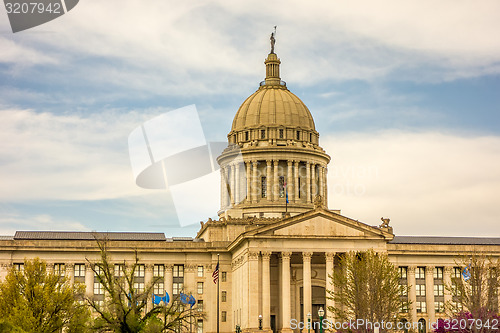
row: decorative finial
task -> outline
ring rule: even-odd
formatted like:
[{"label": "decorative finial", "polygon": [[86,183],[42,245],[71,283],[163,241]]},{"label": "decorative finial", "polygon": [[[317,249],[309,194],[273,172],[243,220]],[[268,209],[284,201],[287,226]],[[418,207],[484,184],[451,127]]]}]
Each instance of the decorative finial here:
[{"label": "decorative finial", "polygon": [[270,39],[271,47],[271,52],[269,53],[274,54],[274,50],[276,39],[275,41],[276,31],[277,26],[274,26],[274,31],[271,35]]}]

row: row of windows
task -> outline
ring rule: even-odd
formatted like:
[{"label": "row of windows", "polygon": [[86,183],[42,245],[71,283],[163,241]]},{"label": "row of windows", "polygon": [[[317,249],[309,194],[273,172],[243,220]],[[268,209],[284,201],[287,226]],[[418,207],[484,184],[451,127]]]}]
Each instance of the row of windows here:
[{"label": "row of windows", "polygon": [[[261,129],[260,132],[260,139],[266,139],[266,131],[265,129]],[[279,139],[284,139],[284,129],[279,129],[278,132]],[[245,133],[245,141],[249,141],[250,139],[250,133],[251,132],[247,131]],[[296,131],[296,140],[301,140],[301,131]],[[310,133],[309,136],[309,141],[313,142],[312,141],[312,133]]]},{"label": "row of windows", "polygon": [[[443,280],[443,276],[444,268],[442,267],[435,267],[433,271],[433,278],[439,280],[439,279]],[[425,267],[417,267],[415,270],[415,278],[418,279],[425,279]],[[399,267],[399,273],[401,278],[403,279],[407,279],[407,267]],[[460,268],[456,267],[455,267],[453,276],[456,277],[460,277]],[[458,271],[458,276],[457,274]]]},{"label": "row of windows", "polygon": [[[417,313],[426,313],[427,311],[427,303],[424,301],[417,302],[419,301],[416,302],[416,307]],[[439,302],[434,302],[434,306],[436,314],[437,313],[444,313],[444,302],[438,301]]]}]

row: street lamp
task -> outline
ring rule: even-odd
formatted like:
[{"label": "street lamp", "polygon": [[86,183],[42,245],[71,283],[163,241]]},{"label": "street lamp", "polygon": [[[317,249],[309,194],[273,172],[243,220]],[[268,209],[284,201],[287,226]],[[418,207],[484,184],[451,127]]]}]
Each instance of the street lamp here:
[{"label": "street lamp", "polygon": [[320,321],[320,333],[323,333],[323,327],[322,322],[325,312],[321,306],[318,311],[318,313]]},{"label": "street lamp", "polygon": [[310,333],[311,323],[311,314],[310,311],[307,315],[308,323],[308,333]]},{"label": "street lamp", "polygon": [[260,313],[259,318],[259,330],[262,330],[263,329],[262,324],[263,317]]}]

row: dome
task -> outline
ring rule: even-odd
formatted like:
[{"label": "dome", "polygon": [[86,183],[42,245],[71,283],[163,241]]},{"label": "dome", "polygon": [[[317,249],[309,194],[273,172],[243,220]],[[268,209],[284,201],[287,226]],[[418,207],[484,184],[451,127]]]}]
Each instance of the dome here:
[{"label": "dome", "polygon": [[307,106],[295,95],[287,89],[285,82],[281,80],[279,73],[279,66],[281,62],[275,53],[270,53],[265,61],[266,69],[266,79],[260,83],[259,89],[245,100],[238,110],[233,121],[231,131],[228,135],[229,143],[255,146],[255,141],[270,141],[282,145],[282,141],[293,140],[297,142],[308,142],[317,146],[319,135],[315,129],[314,120]]},{"label": "dome", "polygon": [[238,131],[255,128],[285,126],[283,127],[315,131],[315,127],[313,117],[305,104],[295,95],[284,86],[280,85],[263,85],[253,94],[246,99],[237,112],[233,121],[232,127],[232,131]]}]

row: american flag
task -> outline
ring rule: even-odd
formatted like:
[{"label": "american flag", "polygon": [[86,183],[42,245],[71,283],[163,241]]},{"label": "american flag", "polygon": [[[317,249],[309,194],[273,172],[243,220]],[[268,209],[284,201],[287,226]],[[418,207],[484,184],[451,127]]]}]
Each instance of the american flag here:
[{"label": "american flag", "polygon": [[213,281],[216,285],[219,278],[219,263],[217,263],[217,265],[212,275],[213,279]]}]

